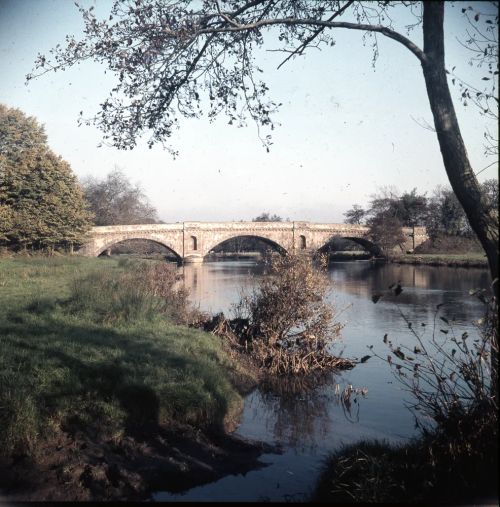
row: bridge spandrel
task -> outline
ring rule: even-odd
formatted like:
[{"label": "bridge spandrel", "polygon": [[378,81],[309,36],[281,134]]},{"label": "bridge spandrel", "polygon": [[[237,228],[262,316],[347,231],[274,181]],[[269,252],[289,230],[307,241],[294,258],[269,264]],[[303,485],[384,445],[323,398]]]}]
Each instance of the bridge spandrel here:
[{"label": "bridge spandrel", "polygon": [[[212,222],[208,223],[192,222],[186,222],[184,231],[185,237],[188,241],[187,246],[193,243],[196,238],[200,255],[204,256],[208,254],[213,248],[227,240],[243,236],[250,236],[260,238],[273,244],[278,248],[286,250],[293,248],[293,223],[289,222]],[[196,253],[194,251],[184,250],[192,254]]]},{"label": "bridge spandrel", "polygon": [[[79,251],[83,255],[95,256],[119,242],[131,239],[146,239],[162,244],[184,259],[190,258],[203,259],[214,247],[227,240],[243,236],[251,236],[260,238],[275,246],[279,250],[289,251],[294,249],[312,251],[320,249],[335,236],[356,240],[362,244],[370,246],[368,235],[369,228],[361,225],[313,223],[309,222],[185,222],[172,224],[149,224],[93,227],[89,235],[89,242]],[[405,247],[410,250],[427,239],[425,227],[402,228],[407,239]]]}]

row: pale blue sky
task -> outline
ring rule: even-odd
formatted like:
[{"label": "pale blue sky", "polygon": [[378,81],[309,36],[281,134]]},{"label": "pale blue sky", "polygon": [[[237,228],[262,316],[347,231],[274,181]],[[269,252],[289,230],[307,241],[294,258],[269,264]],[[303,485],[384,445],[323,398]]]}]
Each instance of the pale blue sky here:
[{"label": "pale blue sky", "polygon": [[[117,164],[132,181],[140,184],[165,221],[210,220],[248,220],[265,210],[296,220],[343,222],[342,213],[354,203],[365,204],[378,186],[393,185],[402,190],[418,189],[429,192],[438,184],[447,184],[436,135],[416,123],[432,121],[419,62],[410,52],[396,42],[379,37],[380,57],[373,69],[371,48],[362,46],[360,33],[337,31],[335,47],[321,51],[315,50],[275,71],[282,55],[262,51],[260,58],[273,99],[283,104],[276,118],[281,125],[273,134],[274,144],[269,154],[262,148],[253,124],[239,129],[228,125],[225,117],[210,125],[207,120],[182,120],[181,128],[172,141],[181,154],[175,161],[159,145],[150,151],[143,142],[133,151],[121,151],[108,147],[97,148],[102,134],[93,127],[77,127],[77,116],[81,109],[90,117],[106,97],[114,78],[97,64],[87,63],[63,73],[50,74],[25,85],[25,75],[30,72],[37,54],[63,42],[66,34],[80,34],[83,24],[77,9],[71,0],[0,0],[0,102],[35,116],[45,125],[51,147],[70,163],[78,176],[104,176]],[[467,54],[455,39],[464,35],[465,22],[458,1],[447,6],[445,30],[448,67],[456,66],[458,75],[472,79],[479,74],[467,64]],[[465,108],[457,101],[456,108],[469,155],[476,173],[492,161],[483,156],[483,134],[486,120],[472,108]],[[494,165],[479,175],[480,180],[498,176]],[[100,11],[106,13],[111,1],[96,2]],[[411,37],[420,44],[421,31],[418,27]]]}]

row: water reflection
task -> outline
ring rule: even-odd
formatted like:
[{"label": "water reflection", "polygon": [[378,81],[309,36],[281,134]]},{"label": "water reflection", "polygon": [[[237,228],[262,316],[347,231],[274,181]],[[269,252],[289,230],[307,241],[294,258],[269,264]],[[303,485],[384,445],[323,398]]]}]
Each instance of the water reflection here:
[{"label": "water reflection", "polygon": [[[229,476],[215,483],[191,490],[182,495],[158,494],[158,500],[217,501],[245,501],[305,499],[314,486],[325,456],[342,445],[364,439],[378,438],[396,442],[404,441],[415,434],[414,418],[404,406],[408,396],[384,362],[374,357],[339,375],[330,375],[325,381],[304,392],[289,386],[267,385],[247,396],[238,434],[244,437],[283,445],[284,452],[280,455],[267,455],[262,458],[269,466],[242,476]],[[439,314],[449,319],[456,334],[466,331],[472,336],[477,333],[471,322],[482,316],[484,306],[468,294],[471,288],[488,288],[489,276],[487,270],[371,263],[360,261],[334,264],[329,269],[333,290],[330,299],[337,309],[347,308],[339,318],[344,321],[343,338],[344,356],[360,358],[368,353],[370,344],[381,357],[387,356],[387,347],[382,341],[385,334],[394,342],[412,347],[415,340],[401,314],[427,333],[432,333],[437,304],[446,303]],[[185,283],[191,290],[192,299],[205,311],[228,313],[232,304],[237,300],[242,286],[251,287],[262,273],[262,268],[250,261],[229,261],[184,266]],[[350,414],[339,400],[339,395],[347,385],[369,388],[366,397],[351,398]],[[386,291],[390,284],[400,281],[404,291],[398,296],[388,292],[374,305],[371,299],[373,294]]]},{"label": "water reflection", "polygon": [[303,385],[303,383],[294,381],[270,382],[260,387],[260,392],[267,411],[272,413],[276,416],[268,419],[272,427],[268,428],[274,439],[290,448],[299,449],[303,452],[307,449],[312,450],[317,444],[317,440],[325,437],[331,425],[331,419],[328,409],[329,404],[338,403],[338,397],[332,389],[324,389],[325,385],[329,387],[335,384],[332,378],[323,378],[320,386]]}]

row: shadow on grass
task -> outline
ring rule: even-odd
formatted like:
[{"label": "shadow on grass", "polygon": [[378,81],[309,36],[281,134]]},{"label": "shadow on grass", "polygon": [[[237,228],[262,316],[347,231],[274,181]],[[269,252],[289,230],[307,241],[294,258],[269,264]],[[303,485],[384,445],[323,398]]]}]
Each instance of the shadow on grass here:
[{"label": "shadow on grass", "polygon": [[[11,453],[0,453],[0,470],[8,470],[0,481],[4,491],[33,491],[35,496],[20,498],[41,499],[37,492],[51,486],[51,494],[60,487],[60,499],[145,499],[154,490],[179,492],[233,473],[243,473],[264,465],[257,461],[264,448],[229,437],[222,432],[223,420],[230,404],[237,396],[213,346],[208,343],[212,338],[190,329],[146,322],[111,328],[83,322],[80,318],[67,319],[63,314],[48,315],[19,313],[20,318],[0,323],[0,340],[3,352],[0,362],[2,368],[0,401],[11,408],[0,414],[0,433],[3,439],[18,439],[10,445]],[[55,438],[48,429],[55,417],[61,423]],[[72,442],[67,449],[56,443],[66,439]],[[31,442],[32,452],[26,450],[27,442]],[[78,491],[84,487],[86,492],[79,496]],[[131,487],[131,476],[137,483]]]},{"label": "shadow on grass", "polygon": [[[25,388],[37,399],[37,405],[42,408],[41,418],[49,417],[51,411],[63,406],[67,415],[81,418],[82,409],[91,410],[101,404],[117,402],[126,415],[125,431],[136,435],[144,428],[150,430],[159,424],[160,414],[179,423],[196,423],[203,426],[222,426],[232,389],[228,379],[218,370],[222,368],[215,361],[216,354],[209,348],[189,341],[203,338],[189,335],[190,331],[184,328],[167,328],[163,334],[157,330],[139,330],[134,328],[119,330],[65,323],[60,318],[38,317],[34,319],[29,317],[0,324],[5,365],[11,367],[4,369],[3,382],[17,390]],[[90,417],[82,417],[87,424]]]}]

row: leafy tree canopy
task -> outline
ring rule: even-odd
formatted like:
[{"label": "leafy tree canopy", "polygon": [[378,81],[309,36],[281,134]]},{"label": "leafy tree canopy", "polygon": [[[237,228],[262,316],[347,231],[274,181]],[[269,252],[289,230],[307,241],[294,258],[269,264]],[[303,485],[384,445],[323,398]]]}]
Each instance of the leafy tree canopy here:
[{"label": "leafy tree canopy", "polygon": [[[284,63],[313,47],[334,46],[334,33],[338,29],[359,30],[365,33],[374,50],[374,60],[378,53],[377,36],[385,36],[403,45],[423,62],[426,54],[405,34],[422,24],[423,16],[421,2],[371,2],[324,0],[166,0],[115,0],[107,18],[98,16],[93,7],[78,6],[85,25],[85,36],[81,40],[69,35],[65,46],[60,44],[47,55],[39,55],[33,73],[26,77],[31,79],[54,69],[63,69],[89,59],[105,64],[119,79],[94,120],[103,131],[106,140],[120,148],[132,148],[142,134],[149,133],[149,144],[166,141],[178,126],[180,117],[198,117],[205,113],[212,119],[221,114],[226,114],[231,124],[243,126],[249,117],[263,127],[274,128],[273,114],[280,106],[268,97],[269,88],[260,77],[262,72],[254,52],[266,43],[265,32],[272,29],[279,40],[275,50],[284,53]],[[470,8],[463,11],[471,20],[471,41],[464,42],[474,50],[471,54],[477,64],[482,64],[486,78],[480,90],[469,86],[453,72],[453,78],[463,101],[476,102],[482,112],[486,108],[494,114],[496,108],[489,105],[496,95],[494,85],[494,66],[498,51],[494,31],[496,20],[491,14],[475,18],[475,11]],[[409,11],[414,23],[398,31],[397,20],[402,11]],[[265,145],[272,143],[269,135],[262,139]]]},{"label": "leafy tree canopy", "polygon": [[26,116],[21,110],[14,108],[10,108],[3,104],[0,104],[0,154],[10,158],[27,149],[46,146],[47,141],[47,137],[43,126],[38,123],[34,117]]},{"label": "leafy tree canopy", "polygon": [[344,213],[345,219],[345,223],[352,224],[361,224],[363,219],[367,213],[367,211],[363,209],[360,205],[354,204],[351,209]]},{"label": "leafy tree canopy", "polygon": [[279,216],[275,214],[272,214],[272,215],[268,212],[263,212],[258,216],[251,220],[257,222],[279,222],[283,221],[282,217]]},{"label": "leafy tree canopy", "polygon": [[416,226],[425,224],[427,205],[427,199],[424,193],[418,196],[416,187],[410,192],[405,192],[400,195],[397,190],[391,187],[387,187],[380,190],[379,193],[373,195],[371,199],[369,212],[372,216],[382,212],[395,217],[400,221],[403,226]]},{"label": "leafy tree canopy", "polygon": [[150,204],[148,199],[138,185],[133,185],[119,169],[115,169],[103,179],[97,179],[90,177],[84,179],[83,185],[86,198],[94,215],[94,224],[99,226],[112,225],[124,225],[158,223],[157,210]]},{"label": "leafy tree canopy", "polygon": [[405,241],[404,235],[402,231],[402,225],[400,220],[389,211],[380,211],[368,220],[368,224],[370,228],[369,235],[371,240],[386,254],[398,246],[401,248]]},{"label": "leafy tree canopy", "polygon": [[31,247],[36,249],[60,247],[81,243],[89,227],[90,216],[81,190],[75,176],[67,163],[47,149],[41,148],[29,148],[10,159],[0,156],[0,228],[0,237],[7,246],[16,247]]}]

